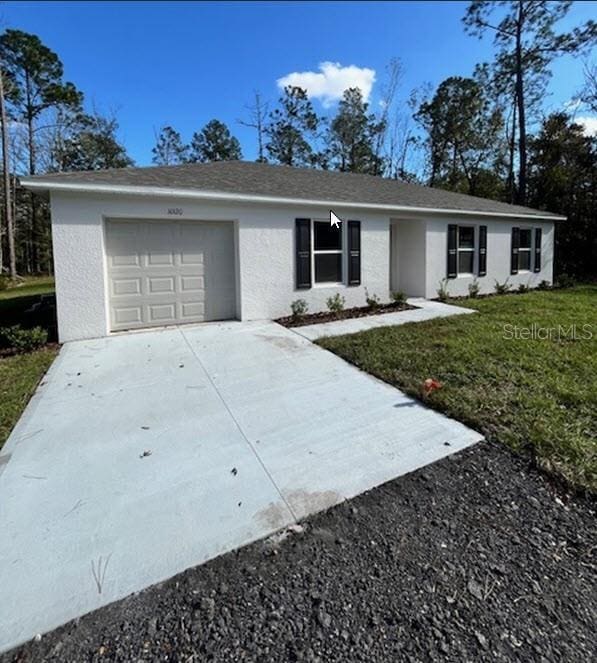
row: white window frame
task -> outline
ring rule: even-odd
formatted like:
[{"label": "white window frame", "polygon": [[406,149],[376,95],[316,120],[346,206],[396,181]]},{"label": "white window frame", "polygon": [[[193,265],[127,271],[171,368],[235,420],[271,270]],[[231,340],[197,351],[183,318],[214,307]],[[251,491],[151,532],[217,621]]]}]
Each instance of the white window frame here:
[{"label": "white window frame", "polygon": [[[524,226],[519,228],[519,244],[517,258],[517,272],[523,274],[532,272],[534,263],[534,231],[532,227],[528,227]],[[528,248],[522,248],[520,242],[521,235],[522,231],[530,231],[530,243]],[[523,252],[529,254],[529,265],[528,269],[520,267],[520,257]]]},{"label": "white window frame", "polygon": [[[474,277],[476,272],[477,253],[478,233],[476,225],[468,224],[459,224],[457,227],[457,260],[456,269],[458,277]],[[467,228],[472,228],[473,232],[473,248],[460,248],[460,227]],[[473,272],[460,272],[460,253],[468,252],[473,254]]]},{"label": "white window frame", "polygon": [[[346,234],[343,228],[343,223],[340,224],[341,242],[341,248],[329,250],[315,250],[315,223],[329,223],[329,220],[321,219],[311,219],[311,270],[313,277],[312,281],[313,287],[332,287],[343,286],[345,282],[346,271],[345,258],[345,241]],[[316,281],[315,256],[329,254],[341,254],[341,281]]]}]

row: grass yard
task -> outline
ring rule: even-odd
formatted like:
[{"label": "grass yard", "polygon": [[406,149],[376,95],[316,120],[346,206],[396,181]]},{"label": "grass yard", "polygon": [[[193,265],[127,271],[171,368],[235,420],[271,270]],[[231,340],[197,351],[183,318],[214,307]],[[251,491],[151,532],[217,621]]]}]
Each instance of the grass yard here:
[{"label": "grass yard", "polygon": [[[56,347],[50,346],[33,352],[0,358],[0,448],[2,447],[40,380],[51,364],[58,351]],[[50,319],[47,312],[27,317],[26,311],[39,301],[41,295],[52,294],[54,290],[54,282],[52,277],[28,277],[20,285],[0,291],[0,326],[7,326],[17,324],[39,324],[46,328],[54,327],[54,321]]]},{"label": "grass yard", "polygon": [[58,351],[57,347],[48,347],[29,353],[0,358],[0,449],[1,449],[45,372],[48,370]]},{"label": "grass yard", "polygon": [[[480,431],[489,439],[498,440],[518,451],[529,451],[541,467],[563,478],[575,488],[597,490],[597,285],[584,285],[564,290],[540,291],[452,302],[478,310],[478,314],[377,329],[353,335],[323,339],[318,343],[366,371],[398,387],[412,396],[420,396],[422,381],[432,376],[444,385],[427,398],[430,406]],[[553,329],[551,339],[514,338],[514,325],[531,330]],[[566,334],[572,325],[576,326],[577,339]]]},{"label": "grass yard", "polygon": [[17,298],[27,297],[53,293],[55,288],[54,283],[54,278],[49,276],[37,276],[33,277],[27,277],[16,286],[11,286],[5,290],[0,290],[0,302],[7,300],[13,300]]}]

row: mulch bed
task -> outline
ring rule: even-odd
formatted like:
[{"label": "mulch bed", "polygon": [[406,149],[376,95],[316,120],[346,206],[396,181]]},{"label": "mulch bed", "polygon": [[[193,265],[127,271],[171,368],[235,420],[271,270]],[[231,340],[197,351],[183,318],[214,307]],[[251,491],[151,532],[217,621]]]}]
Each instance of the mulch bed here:
[{"label": "mulch bed", "polygon": [[368,306],[348,308],[340,312],[335,313],[327,311],[309,314],[300,317],[286,316],[273,321],[283,326],[288,328],[348,319],[357,318],[399,311],[410,310],[418,308],[405,303],[388,303],[373,307]]},{"label": "mulch bed", "polygon": [[597,540],[594,498],[568,495],[531,467],[530,459],[516,456],[498,444],[482,443],[389,483],[305,521],[304,531],[252,544],[72,622],[1,657],[0,662],[85,661],[305,661],[309,662],[464,661],[595,661],[595,597],[597,593]]}]

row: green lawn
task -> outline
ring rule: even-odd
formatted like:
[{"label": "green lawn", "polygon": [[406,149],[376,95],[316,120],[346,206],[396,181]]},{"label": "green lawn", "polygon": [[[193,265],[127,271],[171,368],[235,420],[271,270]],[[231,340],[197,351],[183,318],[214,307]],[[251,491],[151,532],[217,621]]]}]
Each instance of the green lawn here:
[{"label": "green lawn", "polygon": [[41,276],[37,277],[27,277],[21,282],[14,286],[10,286],[8,289],[0,291],[0,302],[4,300],[14,300],[22,297],[26,297],[52,293],[54,292],[54,278],[47,276]]},{"label": "green lawn", "polygon": [[[57,353],[57,347],[50,346],[34,352],[8,357],[0,357],[0,448],[1,448],[30,398],[40,380],[51,364]],[[49,277],[29,277],[21,284],[0,292],[0,326],[19,324],[39,324],[47,328],[53,327],[55,323],[46,312],[28,317],[24,312],[41,299],[40,295],[54,293],[54,280]]]},{"label": "green lawn", "polygon": [[0,358],[0,450],[35,390],[44,373],[48,370],[58,351],[57,347],[48,347],[30,353]]},{"label": "green lawn", "polygon": [[[429,377],[437,378],[444,386],[428,398],[429,405],[482,432],[487,438],[501,441],[516,450],[530,452],[542,467],[562,477],[575,487],[597,490],[597,285],[585,285],[570,289],[507,295],[454,302],[477,310],[477,314],[384,328],[347,336],[322,339],[320,345],[338,354],[363,369],[415,396],[420,396],[422,382]],[[505,325],[538,329],[553,328],[552,339],[507,338],[515,331]],[[564,335],[575,324],[577,335],[592,332],[592,338],[572,338]]]}]

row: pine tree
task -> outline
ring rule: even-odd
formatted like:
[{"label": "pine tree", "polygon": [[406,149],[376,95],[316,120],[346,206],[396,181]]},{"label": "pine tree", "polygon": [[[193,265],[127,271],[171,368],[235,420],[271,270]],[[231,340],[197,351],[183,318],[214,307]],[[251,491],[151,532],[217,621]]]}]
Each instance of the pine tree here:
[{"label": "pine tree", "polygon": [[238,160],[242,159],[241,147],[238,139],[232,136],[227,126],[215,118],[205,125],[201,131],[197,132],[193,135],[190,149],[190,156],[189,160],[192,162],[205,162]]},{"label": "pine tree", "polygon": [[167,125],[162,127],[156,139],[156,144],[152,149],[152,162],[158,165],[169,165],[185,163],[188,159],[188,146],[183,144],[180,134],[170,126]]}]

